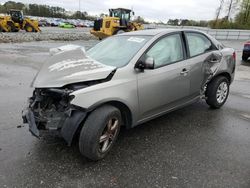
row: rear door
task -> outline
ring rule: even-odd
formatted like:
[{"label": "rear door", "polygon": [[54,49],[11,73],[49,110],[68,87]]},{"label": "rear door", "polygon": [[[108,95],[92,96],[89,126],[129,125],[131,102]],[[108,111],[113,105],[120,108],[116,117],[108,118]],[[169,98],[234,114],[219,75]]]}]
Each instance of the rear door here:
[{"label": "rear door", "polygon": [[190,96],[196,96],[200,95],[200,92],[202,88],[206,82],[211,73],[211,65],[218,64],[220,63],[222,55],[208,37],[201,33],[195,32],[185,32],[185,35],[188,52],[189,60],[188,58],[187,62],[190,67]]},{"label": "rear door", "polygon": [[156,42],[146,53],[146,55],[154,58],[155,64],[155,69],[151,70],[146,70],[143,72],[138,72],[138,90],[140,113],[140,118],[142,121],[146,118],[159,114],[175,106],[179,103],[182,103],[189,94],[190,84],[188,73],[189,67],[185,59],[185,52],[182,38],[180,33],[176,33],[163,37]]}]

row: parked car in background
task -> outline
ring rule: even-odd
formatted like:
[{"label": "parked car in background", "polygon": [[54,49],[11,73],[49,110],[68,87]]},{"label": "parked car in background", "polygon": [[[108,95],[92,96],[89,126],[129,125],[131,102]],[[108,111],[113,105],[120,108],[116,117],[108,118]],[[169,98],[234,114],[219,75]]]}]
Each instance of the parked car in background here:
[{"label": "parked car in background", "polygon": [[247,61],[250,56],[250,41],[249,41],[245,43],[244,46],[242,55],[242,59],[243,61]]},{"label": "parked car in background", "polygon": [[68,22],[63,22],[59,24],[59,27],[64,28],[75,28],[75,26]]},{"label": "parked car in background", "polygon": [[66,21],[68,22],[66,23],[68,23],[74,26],[75,27],[77,27],[77,20],[70,19]]},{"label": "parked car in background", "polygon": [[93,28],[94,26],[94,22],[87,20],[85,20],[85,23],[86,27]]},{"label": "parked car in background", "polygon": [[38,23],[39,27],[42,27],[49,26],[49,22],[48,24],[47,20],[43,19],[41,21],[40,19]]},{"label": "parked car in background", "polygon": [[84,20],[77,20],[76,23],[77,23],[77,27],[87,27]]},{"label": "parked car in background", "polygon": [[56,27],[59,26],[60,22],[60,20],[56,19],[51,20],[51,23],[50,23],[52,27]]},{"label": "parked car in background", "polygon": [[227,48],[210,36],[199,31],[185,30],[146,30],[121,34],[113,36],[104,40],[86,52],[81,46],[66,46],[57,50],[40,71],[33,82],[34,91],[32,96],[29,100],[28,107],[23,112],[24,123],[28,123],[31,133],[38,137],[45,131],[61,135],[70,146],[73,139],[79,135],[79,148],[82,155],[92,160],[100,160],[108,154],[116,141],[121,127],[131,128],[165,114],[169,112],[197,101],[204,99],[211,108],[220,109],[228,99],[230,84],[234,81],[235,67],[235,49]]}]

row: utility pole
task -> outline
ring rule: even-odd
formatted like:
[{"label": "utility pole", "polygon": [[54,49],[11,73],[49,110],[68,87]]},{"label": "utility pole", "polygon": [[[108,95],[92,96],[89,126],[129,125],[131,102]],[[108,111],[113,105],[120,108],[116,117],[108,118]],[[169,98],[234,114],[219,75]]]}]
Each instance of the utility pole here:
[{"label": "utility pole", "polygon": [[81,12],[81,0],[79,0],[79,12]]}]

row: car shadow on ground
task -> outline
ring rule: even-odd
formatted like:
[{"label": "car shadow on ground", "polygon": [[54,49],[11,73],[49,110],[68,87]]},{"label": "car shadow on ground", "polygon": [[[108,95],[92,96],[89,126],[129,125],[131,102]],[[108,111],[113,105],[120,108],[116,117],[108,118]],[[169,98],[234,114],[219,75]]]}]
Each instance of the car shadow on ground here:
[{"label": "car shadow on ground", "polygon": [[[139,154],[140,156],[144,155],[147,156],[147,153],[154,153],[161,152],[159,147],[163,144],[164,147],[171,146],[171,142],[176,142],[170,139],[177,139],[180,135],[181,139],[185,138],[185,134],[190,135],[195,134],[198,129],[209,128],[212,116],[214,120],[218,116],[220,111],[210,109],[204,102],[200,102],[168,114],[138,126],[132,129],[128,129],[122,128],[117,142],[110,153],[102,162],[113,163],[114,159],[119,160],[125,156],[135,157]],[[78,149],[77,139],[71,147],[67,147],[65,142],[60,138],[48,135],[37,141],[34,147],[33,155],[37,161],[35,162],[47,163],[48,161],[62,165],[61,160],[66,164],[70,165],[72,161],[83,164],[91,162],[83,157],[82,157]],[[159,152],[155,149],[159,148]]]}]

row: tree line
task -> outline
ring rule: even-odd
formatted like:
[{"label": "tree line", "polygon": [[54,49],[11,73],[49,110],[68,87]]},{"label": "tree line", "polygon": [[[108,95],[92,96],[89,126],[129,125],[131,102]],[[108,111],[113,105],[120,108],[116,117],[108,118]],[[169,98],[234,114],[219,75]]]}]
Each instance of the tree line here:
[{"label": "tree line", "polygon": [[[85,10],[84,12],[76,11],[71,15],[68,15],[66,10],[64,8],[51,6],[46,5],[32,4],[24,4],[20,2],[9,1],[1,5],[0,3],[0,13],[4,13],[4,14],[8,13],[9,10],[12,9],[22,10],[24,14],[25,15],[43,17],[62,18],[67,19],[65,18],[77,19],[81,19],[85,20],[86,19],[91,20],[95,20],[97,16],[93,16],[89,15],[88,14]],[[135,21],[142,23],[147,23],[142,16],[138,16]],[[98,16],[102,17],[106,15],[107,14],[102,13]]]},{"label": "tree line", "polygon": [[193,26],[208,27],[210,27],[216,29],[250,29],[250,0],[218,0],[219,4],[219,5],[216,11],[215,18],[214,20],[206,21],[198,21],[183,19],[170,19],[168,22],[169,25]]},{"label": "tree line", "polygon": [[250,29],[250,0],[219,0],[219,6],[216,11],[216,19],[210,22],[210,26],[213,28],[224,29]]},{"label": "tree line", "polygon": [[[215,19],[210,21],[199,21],[184,19],[170,19],[167,23],[168,25],[191,26],[209,27],[213,28],[222,29],[250,29],[250,0],[218,0],[219,5],[216,11]],[[65,9],[61,7],[57,7],[45,5],[31,4],[24,4],[20,2],[9,1],[1,5],[0,3],[0,13],[7,13],[11,9],[15,9],[22,10],[25,16],[26,15],[44,17],[65,18],[82,19],[95,20],[96,18],[95,16],[91,16],[86,12],[75,11],[73,14],[69,15]],[[142,23],[146,23],[142,17],[138,17],[137,21]]]},{"label": "tree line", "polygon": [[75,11],[72,15],[68,15],[66,10],[65,9],[61,7],[57,7],[45,5],[31,4],[24,4],[20,2],[8,1],[9,2],[5,2],[2,6],[0,3],[0,13],[4,13],[4,14],[8,13],[9,10],[12,9],[22,10],[24,14],[25,15],[43,17],[62,18],[67,19],[65,18],[80,19],[84,19],[93,20],[96,18],[87,14],[89,13],[85,12]]}]

